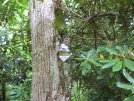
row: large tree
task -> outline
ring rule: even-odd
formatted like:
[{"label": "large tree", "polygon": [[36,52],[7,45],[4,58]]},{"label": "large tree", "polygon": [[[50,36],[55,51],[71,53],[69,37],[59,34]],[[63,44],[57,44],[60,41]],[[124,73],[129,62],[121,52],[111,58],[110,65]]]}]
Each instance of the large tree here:
[{"label": "large tree", "polygon": [[30,16],[32,40],[32,66],[33,70],[32,87],[31,101],[66,101],[64,100],[69,98],[64,95],[66,95],[63,90],[63,86],[61,82],[62,78],[59,69],[60,65],[58,61],[57,54],[59,47],[59,41],[57,40],[55,40],[56,32],[54,28],[53,27],[55,15],[54,16],[55,6],[55,2],[52,1],[54,0],[44,0],[43,2],[35,0],[30,0],[30,4],[29,2],[30,8]]}]

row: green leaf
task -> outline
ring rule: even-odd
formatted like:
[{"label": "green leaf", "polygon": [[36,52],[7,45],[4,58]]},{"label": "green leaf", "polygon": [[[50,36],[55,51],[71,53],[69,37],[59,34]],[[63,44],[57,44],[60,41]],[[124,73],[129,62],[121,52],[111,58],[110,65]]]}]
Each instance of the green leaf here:
[{"label": "green leaf", "polygon": [[107,51],[111,54],[118,55],[118,53],[115,49],[109,48],[107,46],[106,51]]},{"label": "green leaf", "polygon": [[104,69],[112,67],[117,61],[118,60],[111,60],[110,62],[102,66],[102,69]]},{"label": "green leaf", "polygon": [[24,1],[22,0],[18,0],[20,3]]},{"label": "green leaf", "polygon": [[[19,0],[16,0],[16,3],[20,6],[26,9],[27,9],[28,5],[27,7],[26,3],[22,3],[22,1],[20,4]],[[23,1],[25,0],[21,0]]]},{"label": "green leaf", "polygon": [[132,56],[131,57],[134,61],[134,56]]},{"label": "green leaf", "polygon": [[81,56],[82,58],[86,59],[86,58],[82,53]]},{"label": "green leaf", "polygon": [[104,72],[106,73],[103,73],[97,76],[97,79],[103,79],[108,73],[109,72]]},{"label": "green leaf", "polygon": [[101,69],[99,72],[98,70],[98,74],[97,79],[102,79],[107,75],[109,74],[109,70],[105,70]]},{"label": "green leaf", "polygon": [[106,46],[101,46],[97,48],[97,52],[100,52],[105,50]]},{"label": "green leaf", "polygon": [[133,66],[134,62],[130,60],[124,59],[124,63],[127,68],[132,71],[134,71],[134,64]]},{"label": "green leaf", "polygon": [[129,82],[134,84],[134,80],[129,74],[129,72],[128,74],[124,68],[123,70],[123,74]]},{"label": "green leaf", "polygon": [[122,61],[120,61],[116,63],[112,68],[113,72],[115,72],[121,70],[122,66]]},{"label": "green leaf", "polygon": [[94,55],[95,51],[96,50],[90,50],[89,52],[88,50],[87,57],[88,58],[92,55]]},{"label": "green leaf", "polygon": [[122,75],[119,75],[121,74],[117,72],[114,74],[116,81],[118,81],[118,83],[121,79]]},{"label": "green leaf", "polygon": [[97,66],[103,66],[101,64],[92,59],[93,60],[89,60],[90,62]]},{"label": "green leaf", "polygon": [[[65,27],[66,27],[66,25],[63,12],[61,9],[57,8],[55,10],[55,18],[54,22],[53,27],[59,31],[60,32],[62,33],[67,30],[66,29]],[[65,29],[64,29],[64,28],[65,28]]]},{"label": "green leaf", "polygon": [[111,88],[115,83],[115,79],[116,78],[112,77],[109,82],[109,87]]},{"label": "green leaf", "polygon": [[91,69],[91,65],[88,60],[84,60],[86,61],[82,62],[80,66],[84,67],[88,69]]},{"label": "green leaf", "polygon": [[115,73],[110,70],[109,72],[109,76],[110,78],[114,77]]},{"label": "green leaf", "polygon": [[84,60],[86,59],[83,58],[74,58],[79,61]]},{"label": "green leaf", "polygon": [[115,48],[121,52],[122,50],[121,46],[116,46]]},{"label": "green leaf", "polygon": [[124,99],[123,101],[134,101],[134,95],[130,96]]},{"label": "green leaf", "polygon": [[82,75],[86,75],[87,71],[87,69],[88,68],[84,67],[82,69]]},{"label": "green leaf", "polygon": [[126,84],[119,82],[116,83],[118,87],[128,90],[131,90],[133,95],[134,91],[134,86],[132,85]]},{"label": "green leaf", "polygon": [[88,60],[84,60],[86,61],[82,62],[80,66],[84,67],[82,69],[82,75],[85,75],[90,68],[91,70],[91,64],[89,64]]},{"label": "green leaf", "polygon": [[39,0],[42,2],[44,2],[44,0]]},{"label": "green leaf", "polygon": [[98,61],[100,62],[105,63],[112,61],[114,59],[107,59],[103,60]]}]

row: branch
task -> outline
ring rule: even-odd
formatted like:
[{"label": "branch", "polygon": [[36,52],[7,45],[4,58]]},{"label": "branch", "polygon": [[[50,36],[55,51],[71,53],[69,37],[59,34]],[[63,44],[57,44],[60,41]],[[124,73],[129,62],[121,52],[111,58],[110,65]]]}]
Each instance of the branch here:
[{"label": "branch", "polygon": [[[95,40],[94,39],[95,49],[97,49],[97,40]],[[97,35],[95,31],[94,32],[94,38],[96,39],[97,37]]]},{"label": "branch", "polygon": [[98,32],[96,26],[95,27],[95,22],[90,20],[89,22],[93,25],[92,26],[94,29],[97,35],[99,36],[104,40],[106,40],[106,38]]},{"label": "branch", "polygon": [[55,4],[57,8],[61,9],[61,0],[52,0]]},{"label": "branch", "polygon": [[109,41],[110,39],[111,41],[111,38],[104,25],[98,20],[99,23],[103,31],[106,35]]},{"label": "branch", "polygon": [[113,34],[114,37],[114,41],[116,39],[116,35],[115,30],[113,25],[112,23],[112,28],[114,36]]},{"label": "branch", "polygon": [[85,20],[87,22],[90,20],[94,19],[95,17],[106,16],[116,16],[115,22],[116,21],[117,23],[118,17],[120,14],[117,12],[113,12],[115,13],[112,12],[110,13],[108,13],[96,14],[92,16],[87,17]]}]

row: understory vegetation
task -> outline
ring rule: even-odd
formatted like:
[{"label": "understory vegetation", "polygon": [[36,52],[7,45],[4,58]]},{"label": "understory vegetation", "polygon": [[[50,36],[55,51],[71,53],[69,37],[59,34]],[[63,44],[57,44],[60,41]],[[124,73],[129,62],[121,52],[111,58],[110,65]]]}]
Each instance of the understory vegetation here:
[{"label": "understory vegetation", "polygon": [[[71,70],[71,84],[72,82],[71,97],[72,101],[133,101],[134,97],[134,40],[134,0],[62,0],[62,8],[57,8],[59,11],[56,12],[56,16],[55,20],[54,27],[59,33],[58,38],[62,44],[65,37],[70,37],[70,48],[72,55],[70,60]],[[29,101],[31,92],[32,73],[31,58],[31,39],[28,2],[27,0],[0,0],[0,64],[0,99],[3,101]],[[40,1],[43,2],[43,0]]]}]

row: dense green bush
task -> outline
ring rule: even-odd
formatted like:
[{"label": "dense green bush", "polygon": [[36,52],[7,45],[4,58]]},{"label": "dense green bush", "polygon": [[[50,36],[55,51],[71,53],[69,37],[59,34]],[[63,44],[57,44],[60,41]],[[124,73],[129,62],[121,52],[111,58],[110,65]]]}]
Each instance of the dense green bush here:
[{"label": "dense green bush", "polygon": [[9,0],[11,1],[5,0],[1,0],[0,3],[0,20],[1,18],[0,25],[0,97],[1,101],[28,101],[30,100],[31,86],[31,74],[32,76],[31,67],[31,45],[30,32],[29,25],[28,8],[28,4],[27,0],[21,0],[23,1],[17,0]]},{"label": "dense green bush", "polygon": [[31,49],[29,48],[30,42],[30,41],[27,37],[27,36],[20,33],[17,33],[12,36],[12,35],[5,31],[6,34],[0,36],[0,42],[1,40],[0,49],[1,47],[0,54],[0,81],[1,87],[0,85],[1,93],[1,99],[5,100],[14,99],[24,100],[28,99],[27,96],[30,98],[31,79],[31,55],[30,57]]}]

